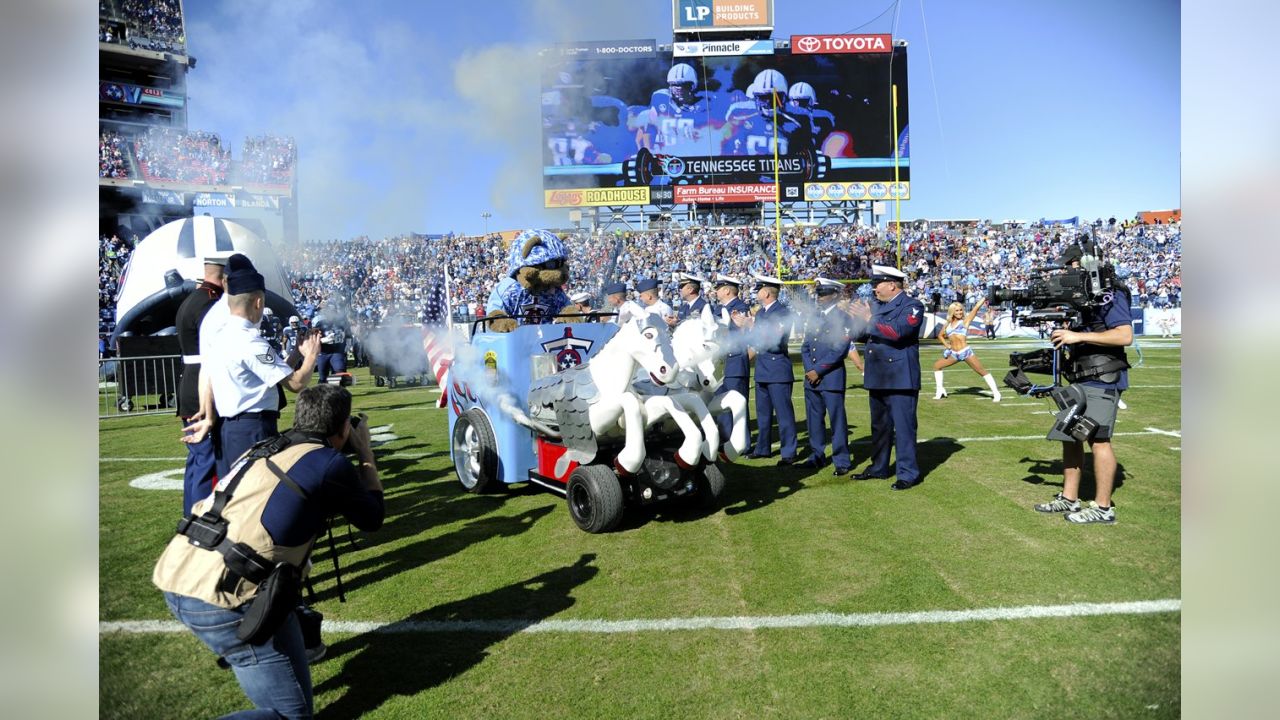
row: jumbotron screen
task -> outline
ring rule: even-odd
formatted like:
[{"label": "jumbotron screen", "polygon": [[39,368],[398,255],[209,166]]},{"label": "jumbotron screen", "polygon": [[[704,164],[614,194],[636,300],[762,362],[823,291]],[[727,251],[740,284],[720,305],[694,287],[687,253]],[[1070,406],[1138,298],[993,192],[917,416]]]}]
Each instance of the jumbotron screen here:
[{"label": "jumbotron screen", "polygon": [[[542,92],[544,201],[547,207],[618,206],[624,205],[865,200],[908,198],[910,170],[906,47],[894,47],[891,52],[846,54],[782,54],[717,57],[676,57],[665,51],[645,57],[553,59],[544,66]],[[896,137],[891,86],[897,85]],[[895,185],[895,143],[899,153]]]}]

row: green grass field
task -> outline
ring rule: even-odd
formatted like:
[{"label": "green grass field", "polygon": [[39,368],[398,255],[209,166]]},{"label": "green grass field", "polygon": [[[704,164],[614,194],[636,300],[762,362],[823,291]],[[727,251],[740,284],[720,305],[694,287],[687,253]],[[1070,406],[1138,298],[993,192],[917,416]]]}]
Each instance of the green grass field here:
[{"label": "green grass field", "polygon": [[[329,551],[320,545],[313,575],[326,621],[516,621],[509,624],[401,626],[402,632],[339,632],[326,628],[327,658],[312,668],[319,717],[528,718],[1177,717],[1180,713],[1180,612],[848,627],[814,626],[597,632],[589,621],[608,621],[936,611],[1180,599],[1181,375],[1179,346],[1146,340],[1143,366],[1132,370],[1114,441],[1121,469],[1115,526],[1075,526],[1029,509],[1060,489],[1060,445],[1044,441],[1053,401],[1007,396],[992,404],[979,377],[963,364],[947,370],[948,400],[932,401],[933,345],[921,349],[926,372],[919,416],[923,486],[906,493],[891,492],[886,481],[852,481],[823,471],[777,468],[770,459],[726,466],[727,486],[721,508],[709,514],[675,509],[630,511],[617,532],[593,536],[576,529],[560,497],[528,487],[474,497],[461,491],[448,456],[446,414],[434,408],[432,388],[376,388],[364,371],[357,371],[356,404],[387,439],[377,450],[387,494],[388,518],[381,532],[357,535],[358,549],[337,532],[348,602],[338,603]],[[174,417],[149,415],[100,422],[100,620],[172,620],[149,575],[180,514],[181,490],[138,490],[130,480],[168,471],[180,481],[183,454]],[[210,717],[248,707],[232,676],[189,634],[104,631],[100,635],[100,714],[110,718]],[[870,447],[867,398],[852,367],[848,409],[856,469],[865,468]],[[999,377],[1004,374],[1009,342],[977,343],[978,356]],[[521,626],[546,621],[584,621],[577,628],[519,633]],[[794,386],[802,455],[807,449],[801,385]]]}]

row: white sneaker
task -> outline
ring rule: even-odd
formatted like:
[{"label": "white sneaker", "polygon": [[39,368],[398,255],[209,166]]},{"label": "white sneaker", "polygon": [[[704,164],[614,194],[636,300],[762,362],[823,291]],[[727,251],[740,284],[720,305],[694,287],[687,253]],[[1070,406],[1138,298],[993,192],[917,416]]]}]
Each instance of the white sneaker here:
[{"label": "white sneaker", "polygon": [[934,398],[936,400],[943,399],[949,396],[945,390],[941,390],[936,392]]},{"label": "white sneaker", "polygon": [[997,403],[1001,402],[1002,398],[1002,395],[998,391],[994,393],[993,398],[993,402]]},{"label": "white sneaker", "polygon": [[1118,399],[1117,404],[1117,408],[1121,410],[1125,410],[1128,406],[1122,399]]}]

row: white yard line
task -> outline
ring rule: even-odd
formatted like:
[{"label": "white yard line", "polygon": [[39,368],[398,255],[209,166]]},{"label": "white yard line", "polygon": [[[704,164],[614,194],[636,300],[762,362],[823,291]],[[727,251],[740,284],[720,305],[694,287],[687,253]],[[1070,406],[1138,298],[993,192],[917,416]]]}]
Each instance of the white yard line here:
[{"label": "white yard line", "polygon": [[[865,627],[999,621],[1011,620],[1145,614],[1181,612],[1181,599],[1104,603],[1086,603],[910,612],[870,613],[822,613],[775,616],[735,616],[616,620],[536,620],[506,619],[459,621],[406,621],[384,622],[356,621],[324,621],[324,631],[336,633],[385,633],[408,634],[451,633],[579,633],[596,634],[679,631],[684,630],[754,630],[770,628]],[[99,634],[145,634],[186,632],[186,628],[176,621],[100,621]]]}]

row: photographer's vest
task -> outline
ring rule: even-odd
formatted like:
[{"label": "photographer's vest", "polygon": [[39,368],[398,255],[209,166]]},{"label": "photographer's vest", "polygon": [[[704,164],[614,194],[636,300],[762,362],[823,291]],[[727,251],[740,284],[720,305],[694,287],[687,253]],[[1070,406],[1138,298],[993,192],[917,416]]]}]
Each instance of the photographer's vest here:
[{"label": "photographer's vest", "polygon": [[[276,544],[262,524],[262,515],[273,492],[282,484],[305,497],[304,493],[286,474],[304,455],[324,447],[318,440],[306,439],[291,443],[278,453],[254,459],[252,450],[248,453],[250,465],[242,474],[231,498],[222,509],[220,516],[228,522],[225,543],[248,545],[270,568],[281,561],[303,569],[315,540],[314,536],[304,545],[286,546]],[[152,583],[161,590],[195,598],[219,607],[235,608],[252,599],[258,591],[258,580],[247,578],[229,568],[226,557],[216,549],[196,545],[180,531],[170,542],[154,568]],[[213,508],[217,494],[196,502],[187,520],[205,515]],[[233,466],[229,483],[233,481],[239,468]]]}]

